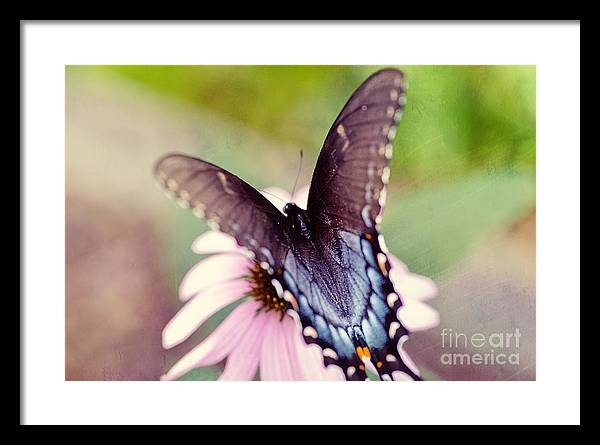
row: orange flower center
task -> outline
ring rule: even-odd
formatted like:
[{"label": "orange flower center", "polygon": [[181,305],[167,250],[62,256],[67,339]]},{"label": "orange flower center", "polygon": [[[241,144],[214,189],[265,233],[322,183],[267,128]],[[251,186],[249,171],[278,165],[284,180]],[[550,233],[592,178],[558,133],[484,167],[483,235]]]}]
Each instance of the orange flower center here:
[{"label": "orange flower center", "polygon": [[266,312],[273,310],[281,313],[282,319],[288,307],[288,303],[280,297],[279,297],[275,288],[272,283],[270,274],[259,266],[259,264],[255,264],[254,268],[250,270],[249,280],[252,284],[252,288],[249,294],[262,304],[262,309]]}]

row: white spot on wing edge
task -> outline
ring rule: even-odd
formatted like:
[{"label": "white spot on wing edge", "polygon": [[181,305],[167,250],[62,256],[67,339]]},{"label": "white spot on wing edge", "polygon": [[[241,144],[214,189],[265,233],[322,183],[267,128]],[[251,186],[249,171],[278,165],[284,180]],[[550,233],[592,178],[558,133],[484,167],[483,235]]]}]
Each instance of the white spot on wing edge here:
[{"label": "white spot on wing edge", "polygon": [[313,337],[311,338],[317,339],[318,337],[317,331],[311,326],[306,326],[303,330],[303,335],[309,337]]},{"label": "white spot on wing edge", "polygon": [[404,348],[404,343],[408,340],[408,335],[404,335],[399,339],[397,347],[400,357],[406,366],[416,375],[420,376],[420,373],[416,365],[407,353]]},{"label": "white spot on wing edge", "polygon": [[413,381],[413,379],[407,374],[401,371],[397,370],[392,372],[392,377],[394,381]]},{"label": "white spot on wing edge", "polygon": [[338,360],[338,356],[335,352],[335,351],[329,348],[324,348],[322,354],[323,352],[323,356],[331,358],[335,360]]},{"label": "white spot on wing edge", "polygon": [[390,168],[387,166],[386,165],[383,169],[381,177],[382,182],[386,185],[389,181],[390,173]]},{"label": "white spot on wing edge", "polygon": [[393,308],[394,305],[399,299],[398,295],[395,293],[389,293],[387,297],[387,303],[390,308]]},{"label": "white spot on wing edge", "polygon": [[388,333],[391,340],[392,339],[394,338],[397,331],[401,326],[399,322],[395,321],[390,324]]},{"label": "white spot on wing edge", "polygon": [[367,206],[364,206],[361,212],[361,215],[364,223],[368,228],[372,228],[372,225],[370,213],[371,207],[370,205],[365,205]]},{"label": "white spot on wing edge", "polygon": [[169,178],[166,182],[167,187],[171,190],[176,190],[178,186],[177,182],[175,179],[171,178]]}]

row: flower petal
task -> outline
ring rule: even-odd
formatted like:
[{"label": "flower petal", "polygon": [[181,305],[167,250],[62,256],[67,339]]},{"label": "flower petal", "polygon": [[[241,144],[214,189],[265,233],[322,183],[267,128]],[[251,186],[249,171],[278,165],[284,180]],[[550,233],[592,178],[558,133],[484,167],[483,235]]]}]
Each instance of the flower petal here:
[{"label": "flower petal", "polygon": [[236,280],[213,287],[203,292],[192,299],[183,306],[179,311],[168,323],[163,330],[163,348],[170,348],[180,343],[186,339],[205,321],[213,314],[222,308],[244,296],[251,288],[251,284],[245,280]]},{"label": "flower petal", "polygon": [[295,192],[294,196],[292,198],[293,202],[294,202],[300,207],[306,210],[307,206],[309,190],[309,185],[305,185]]},{"label": "flower petal", "polygon": [[[281,381],[298,380],[301,378],[300,372],[297,361],[295,350],[291,349],[290,325],[293,329],[293,320],[289,317],[284,317],[281,321],[278,314],[273,314],[269,332],[265,332],[265,338],[263,342],[261,354],[261,380],[277,380]],[[295,335],[295,329],[291,333]]]},{"label": "flower petal", "polygon": [[302,367],[299,362],[296,345],[297,345],[297,337],[300,333],[296,330],[295,321],[290,317],[285,317],[281,324],[281,329],[283,336],[285,339],[285,346],[287,350],[287,355],[289,359],[290,369],[290,380],[303,380]]},{"label": "flower petal", "polygon": [[241,247],[237,243],[233,237],[219,231],[213,230],[209,230],[196,238],[192,245],[192,251],[198,254],[209,254],[213,253],[236,252],[240,251]]},{"label": "flower petal", "polygon": [[414,299],[408,298],[402,298],[403,306],[398,311],[397,316],[401,323],[410,331],[420,331],[432,328],[439,324],[439,313],[434,309],[428,305]]},{"label": "flower petal", "polygon": [[267,323],[272,314],[258,313],[254,317],[250,326],[244,335],[235,346],[227,360],[224,371],[219,378],[219,380],[234,381],[252,380],[256,374],[259,362],[261,349]]},{"label": "flower petal", "polygon": [[247,274],[253,265],[252,260],[241,254],[230,253],[213,255],[200,261],[193,267],[188,272],[182,280],[179,290],[179,294],[180,300],[185,301],[197,294],[217,284],[242,277]]},{"label": "flower petal", "polygon": [[277,187],[269,187],[260,192],[272,203],[272,204],[282,212],[284,207],[286,203],[290,202],[292,200],[290,194],[286,191],[281,188]]},{"label": "flower petal", "polygon": [[175,380],[182,376],[194,368],[213,365],[223,360],[237,344],[240,338],[244,336],[256,312],[261,307],[258,302],[251,300],[240,305],[233,310],[229,315],[208,337],[172,366],[168,372],[160,378],[163,380]]},{"label": "flower petal", "polygon": [[438,294],[438,290],[433,280],[427,277],[410,272],[408,268],[403,262],[393,255],[389,254],[388,257],[392,267],[390,271],[390,278],[397,292],[406,297],[423,301],[433,298]]},{"label": "flower petal", "polygon": [[434,282],[430,278],[410,272],[402,274],[390,274],[390,278],[392,281],[397,292],[408,298],[423,301],[429,300],[437,295],[438,290]]},{"label": "flower petal", "polygon": [[389,260],[392,267],[390,274],[390,275],[395,271],[400,274],[408,272],[408,268],[404,262],[403,262],[394,255],[392,254],[388,254],[388,260]]},{"label": "flower petal", "polygon": [[260,358],[260,364],[259,368],[260,374],[260,380],[267,381],[277,380],[278,370],[278,365],[275,344],[275,340],[276,332],[275,334],[276,322],[274,318],[271,320],[267,321],[264,332],[264,338],[261,349]]},{"label": "flower petal", "polygon": [[298,326],[294,326],[294,338],[297,357],[297,361],[300,367],[302,380],[315,381],[341,381],[345,380],[343,373],[339,367],[334,366],[324,367],[322,352],[320,347],[316,345],[307,345],[304,340],[301,334],[301,330]]}]

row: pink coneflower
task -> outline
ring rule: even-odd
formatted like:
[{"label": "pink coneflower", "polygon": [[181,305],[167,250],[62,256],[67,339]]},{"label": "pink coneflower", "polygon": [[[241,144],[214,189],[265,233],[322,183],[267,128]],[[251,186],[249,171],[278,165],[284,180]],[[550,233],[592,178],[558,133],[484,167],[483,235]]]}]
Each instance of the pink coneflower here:
[{"label": "pink coneflower", "polygon": [[[210,335],[182,358],[160,379],[174,381],[194,368],[214,365],[226,359],[225,369],[219,380],[253,380],[258,370],[261,380],[344,380],[341,370],[335,366],[325,367],[319,346],[306,344],[302,336],[300,323],[285,313],[285,304],[278,296],[267,273],[248,257],[246,250],[238,245],[232,237],[217,231],[208,231],[193,241],[192,250],[197,254],[211,254],[197,263],[184,277],[179,290],[180,299],[186,303],[163,330],[163,347],[170,348],[183,342],[212,315],[235,301],[244,299]],[[409,272],[407,267],[393,255],[388,255],[392,266],[390,277],[404,301],[398,317],[411,332],[427,329],[437,325],[439,319],[437,312],[422,302],[438,294],[434,282],[428,278]],[[305,187],[293,197],[281,189],[270,188],[265,196],[281,210],[286,201],[292,201],[305,208],[309,190]],[[282,201],[274,199],[273,195],[279,197]]]}]

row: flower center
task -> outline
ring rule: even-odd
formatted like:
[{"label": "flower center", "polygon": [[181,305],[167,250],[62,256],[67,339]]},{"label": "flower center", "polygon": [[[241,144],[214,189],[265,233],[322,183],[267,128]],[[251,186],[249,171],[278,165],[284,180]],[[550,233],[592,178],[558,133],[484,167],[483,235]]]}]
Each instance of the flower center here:
[{"label": "flower center", "polygon": [[249,280],[252,284],[252,288],[249,294],[262,304],[262,309],[267,312],[273,310],[281,313],[282,319],[288,307],[288,303],[286,301],[279,297],[275,288],[271,282],[271,277],[268,272],[261,268],[259,264],[255,264],[254,268],[250,269]]}]

